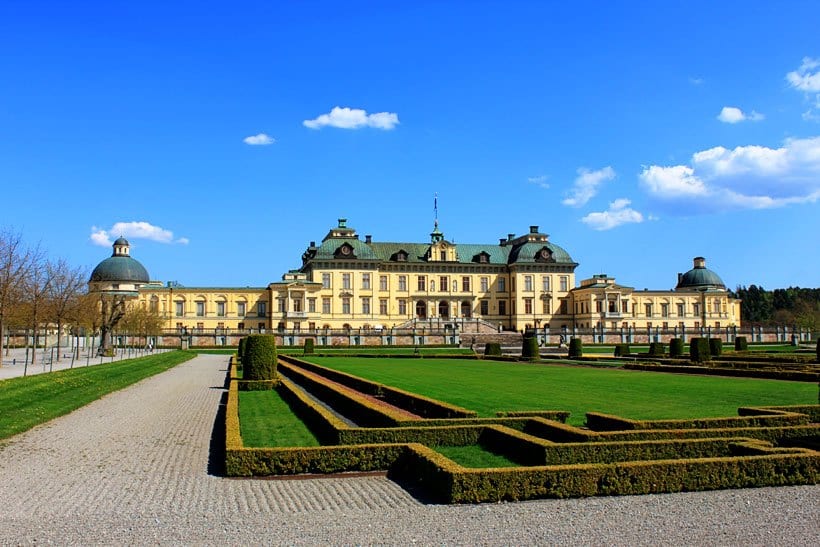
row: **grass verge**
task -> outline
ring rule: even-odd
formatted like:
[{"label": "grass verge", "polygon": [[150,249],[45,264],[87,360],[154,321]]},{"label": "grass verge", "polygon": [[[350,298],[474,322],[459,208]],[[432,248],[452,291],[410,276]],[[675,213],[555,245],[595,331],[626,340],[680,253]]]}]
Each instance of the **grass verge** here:
[{"label": "grass verge", "polygon": [[69,413],[109,393],[119,390],[150,376],[157,374],[195,357],[195,353],[174,351],[144,357],[85,367],[0,381],[0,439],[7,438],[58,417]]},{"label": "grass verge", "polygon": [[239,402],[240,427],[243,443],[246,447],[287,447],[320,446],[318,440],[302,421],[294,415],[291,409],[275,390],[263,391],[239,391]]},{"label": "grass verge", "polygon": [[520,467],[518,464],[501,455],[489,451],[478,445],[469,445],[467,446],[433,446],[432,449],[436,451],[464,467],[474,468]]}]

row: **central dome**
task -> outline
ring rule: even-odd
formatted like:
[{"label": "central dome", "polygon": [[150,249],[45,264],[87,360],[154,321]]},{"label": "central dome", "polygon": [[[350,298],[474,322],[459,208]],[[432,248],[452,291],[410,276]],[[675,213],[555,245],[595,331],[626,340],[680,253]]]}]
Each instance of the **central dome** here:
[{"label": "central dome", "polygon": [[706,268],[704,257],[696,257],[694,260],[694,267],[683,275],[679,274],[678,284],[676,286],[676,290],[726,289],[725,285],[721,278],[713,271]]},{"label": "central dome", "polygon": [[113,244],[114,251],[111,257],[104,260],[97,265],[91,274],[90,281],[95,283],[120,282],[129,282],[139,284],[149,282],[149,276],[147,271],[143,265],[138,261],[129,256],[129,250],[130,244],[125,238],[120,237]]}]

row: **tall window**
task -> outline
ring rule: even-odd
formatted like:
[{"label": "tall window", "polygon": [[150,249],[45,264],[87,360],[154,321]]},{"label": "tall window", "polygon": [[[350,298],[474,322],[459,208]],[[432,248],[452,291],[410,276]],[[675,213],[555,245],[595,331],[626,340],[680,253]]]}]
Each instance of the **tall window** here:
[{"label": "tall window", "polygon": [[498,292],[506,292],[506,278],[502,277],[498,277]]},{"label": "tall window", "polygon": [[152,296],[149,306],[149,310],[153,313],[157,313],[159,308],[159,303],[158,299],[155,295],[153,298]]},{"label": "tall window", "polygon": [[532,314],[533,312],[533,299],[531,298],[525,298],[524,301],[525,308],[524,313],[528,314]]},{"label": "tall window", "polygon": [[489,278],[487,277],[481,277],[480,280],[480,288],[481,292],[488,292],[489,288]]},{"label": "tall window", "polygon": [[361,302],[362,306],[362,313],[368,316],[371,312],[371,299],[368,297],[363,297]]},{"label": "tall window", "polygon": [[405,275],[400,275],[398,278],[398,290],[401,291],[407,291],[407,276]]},{"label": "tall window", "polygon": [[461,316],[466,318],[470,318],[472,313],[471,307],[471,303],[466,301],[461,303]]},{"label": "tall window", "polygon": [[388,300],[386,299],[380,299],[379,302],[379,314],[382,315],[387,315],[388,313]]},{"label": "tall window", "polygon": [[331,274],[329,273],[322,273],[322,288],[326,289],[331,288]]},{"label": "tall window", "polygon": [[343,273],[342,276],[342,288],[345,289],[350,289],[351,287],[351,274],[349,273]]},{"label": "tall window", "polygon": [[542,290],[546,292],[550,292],[550,277],[548,276],[542,276]]},{"label": "tall window", "polygon": [[524,278],[524,290],[528,292],[534,291],[533,290],[533,276],[531,275],[525,275]]},{"label": "tall window", "polygon": [[308,298],[308,312],[311,313],[315,313],[316,309],[316,298]]},{"label": "tall window", "polygon": [[293,311],[296,312],[302,312],[303,310],[303,302],[301,298],[296,298],[292,300],[293,306]]},{"label": "tall window", "polygon": [[714,299],[713,308],[715,314],[719,314],[721,310],[720,309],[720,300],[718,299]]},{"label": "tall window", "polygon": [[489,315],[489,301],[487,300],[481,300],[480,303],[480,314],[483,316]]},{"label": "tall window", "polygon": [[237,305],[237,315],[240,317],[244,317],[246,314],[246,303],[244,302],[238,302]]},{"label": "tall window", "polygon": [[424,276],[418,276],[417,281],[417,290],[420,291],[425,291],[426,289],[426,277]]},{"label": "tall window", "polygon": [[562,292],[566,292],[568,289],[568,276],[560,276],[559,280],[560,290]]},{"label": "tall window", "polygon": [[498,302],[499,314],[500,315],[505,315],[506,313],[506,306],[507,302],[505,300],[501,300]]},{"label": "tall window", "polygon": [[403,299],[399,299],[401,300],[398,300],[398,311],[399,315],[403,316],[407,314],[407,301]]},{"label": "tall window", "polygon": [[549,299],[546,299],[542,300],[542,313],[545,314],[550,314],[551,312],[551,300]]},{"label": "tall window", "polygon": [[651,317],[653,309],[652,308],[652,304],[650,303],[646,303],[645,306],[645,316],[647,317]]},{"label": "tall window", "polygon": [[205,315],[205,302],[201,301],[197,301],[199,302],[196,302],[196,316],[201,317]]},{"label": "tall window", "polygon": [[265,317],[267,312],[266,311],[266,302],[258,302],[257,305],[257,316],[261,317]]},{"label": "tall window", "polygon": [[661,306],[661,313],[662,317],[668,317],[669,315],[669,304],[667,303],[662,303]]},{"label": "tall window", "polygon": [[284,298],[277,298],[278,310],[278,312],[285,312],[287,308],[286,307],[286,299]]},{"label": "tall window", "polygon": [[677,313],[678,317],[684,317],[685,313],[685,305],[682,303],[678,303],[677,306]]},{"label": "tall window", "polygon": [[331,312],[331,299],[327,297],[323,297],[322,300],[322,313],[325,314],[330,314]]},{"label": "tall window", "polygon": [[446,261],[446,251],[441,250],[439,255],[440,259],[440,261]]},{"label": "tall window", "polygon": [[362,276],[362,289],[370,289],[371,287],[371,280],[370,273],[363,273]]},{"label": "tall window", "polygon": [[470,277],[468,276],[463,276],[462,279],[462,292],[469,292],[470,290]]},{"label": "tall window", "polygon": [[350,314],[351,312],[350,303],[351,305],[350,299],[349,297],[346,297],[342,298],[342,313],[345,314]]},{"label": "tall window", "polygon": [[381,291],[387,291],[388,289],[388,276],[384,275],[381,275],[380,278],[379,283],[379,287]]},{"label": "tall window", "polygon": [[225,313],[226,303],[224,302],[217,302],[217,316],[222,317],[223,317],[227,314]]},{"label": "tall window", "polygon": [[440,286],[439,288],[440,292],[447,292],[448,290],[448,284],[449,284],[447,276],[440,276],[440,278],[439,282]]},{"label": "tall window", "polygon": [[184,301],[176,301],[175,304],[175,316],[180,317],[184,316]]},{"label": "tall window", "polygon": [[700,304],[698,303],[693,303],[693,315],[697,317],[700,315]]}]

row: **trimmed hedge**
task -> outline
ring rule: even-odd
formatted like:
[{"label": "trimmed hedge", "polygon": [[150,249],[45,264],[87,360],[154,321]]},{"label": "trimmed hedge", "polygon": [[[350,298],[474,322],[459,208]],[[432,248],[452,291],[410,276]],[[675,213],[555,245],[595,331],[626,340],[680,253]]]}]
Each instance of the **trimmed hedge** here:
[{"label": "trimmed hedge", "polygon": [[648,351],[649,356],[656,357],[663,357],[665,354],[665,347],[663,343],[659,342],[651,342],[649,348],[649,353]]},{"label": "trimmed hedge", "polygon": [[572,358],[575,357],[583,357],[583,344],[581,338],[572,338],[569,344],[569,348],[568,357]]},{"label": "trimmed hedge", "polygon": [[718,338],[709,338],[709,351],[711,356],[715,357],[719,357],[722,353],[722,340]]},{"label": "trimmed hedge", "polygon": [[311,338],[309,338],[304,341],[304,347],[303,352],[305,355],[314,353],[314,340]]},{"label": "trimmed hedge", "polygon": [[247,337],[242,358],[243,368],[243,379],[248,381],[267,380],[271,380],[275,378],[277,362],[276,344],[274,335],[253,334]]},{"label": "trimmed hedge", "polygon": [[684,354],[684,341],[680,338],[672,338],[670,341],[670,357],[682,357]]},{"label": "trimmed hedge", "polygon": [[614,357],[621,357],[626,356],[630,354],[630,345],[625,343],[615,344],[614,353]]},{"label": "trimmed hedge", "polygon": [[764,369],[755,369],[707,366],[677,365],[665,365],[634,363],[624,363],[622,368],[630,370],[640,370],[658,372],[714,375],[721,376],[758,378],[782,380],[815,382],[820,381],[820,373],[790,370]]},{"label": "trimmed hedge", "polygon": [[816,345],[816,362],[819,363],[820,363],[820,338],[818,338]]},{"label": "trimmed hedge", "polygon": [[534,333],[530,332],[523,336],[522,352],[522,358],[525,359],[535,360],[540,357],[540,353],[538,344],[538,340]]},{"label": "trimmed hedge", "polygon": [[237,351],[237,356],[240,361],[241,363],[241,361],[244,356],[244,352],[245,348],[246,340],[247,337],[243,337],[239,339]]},{"label": "trimmed hedge", "polygon": [[690,360],[693,362],[700,363],[708,361],[710,358],[710,347],[708,339],[702,338],[693,338],[690,342]]},{"label": "trimmed hedge", "polygon": [[734,347],[735,351],[748,351],[748,342],[746,336],[737,336],[734,341]]},{"label": "trimmed hedge", "polygon": [[586,426],[595,431],[615,431],[661,429],[667,430],[676,429],[704,429],[738,427],[775,427],[802,425],[808,424],[810,419],[806,414],[768,409],[760,410],[745,408],[746,414],[736,417],[726,417],[677,420],[672,419],[664,420],[636,420],[595,412],[586,412]]},{"label": "trimmed hedge", "polygon": [[502,356],[501,345],[500,343],[485,343],[484,356]]}]

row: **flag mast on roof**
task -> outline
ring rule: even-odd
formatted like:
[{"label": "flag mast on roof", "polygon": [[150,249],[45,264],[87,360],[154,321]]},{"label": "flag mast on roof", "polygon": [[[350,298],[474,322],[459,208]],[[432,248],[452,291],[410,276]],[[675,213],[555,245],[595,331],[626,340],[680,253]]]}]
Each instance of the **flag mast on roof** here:
[{"label": "flag mast on roof", "polygon": [[438,225],[437,199],[437,191],[434,195],[434,229],[431,234],[431,238],[432,244],[443,240],[443,233],[439,230]]}]

